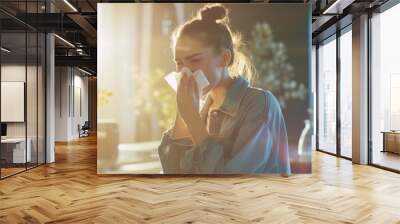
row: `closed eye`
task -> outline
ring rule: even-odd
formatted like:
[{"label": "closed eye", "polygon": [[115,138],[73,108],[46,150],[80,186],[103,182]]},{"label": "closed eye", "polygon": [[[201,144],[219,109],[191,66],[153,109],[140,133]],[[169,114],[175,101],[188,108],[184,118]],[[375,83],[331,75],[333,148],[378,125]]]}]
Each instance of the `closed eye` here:
[{"label": "closed eye", "polygon": [[201,61],[203,59],[201,58],[194,58],[196,59],[191,59],[190,62],[192,63],[196,63]]}]

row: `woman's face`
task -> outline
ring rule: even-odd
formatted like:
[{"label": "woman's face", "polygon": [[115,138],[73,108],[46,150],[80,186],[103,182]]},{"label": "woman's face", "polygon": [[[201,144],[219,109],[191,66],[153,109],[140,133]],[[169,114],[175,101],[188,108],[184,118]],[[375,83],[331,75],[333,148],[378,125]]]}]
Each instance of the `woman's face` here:
[{"label": "woman's face", "polygon": [[174,58],[176,65],[176,69],[179,73],[183,67],[187,67],[193,72],[199,69],[203,71],[208,80],[210,85],[202,92],[205,93],[219,84],[221,80],[223,80],[227,74],[224,71],[226,67],[226,63],[224,59],[223,53],[219,54],[216,54],[212,47],[206,45],[200,41],[195,39],[188,36],[182,36],[178,38],[175,48]]}]

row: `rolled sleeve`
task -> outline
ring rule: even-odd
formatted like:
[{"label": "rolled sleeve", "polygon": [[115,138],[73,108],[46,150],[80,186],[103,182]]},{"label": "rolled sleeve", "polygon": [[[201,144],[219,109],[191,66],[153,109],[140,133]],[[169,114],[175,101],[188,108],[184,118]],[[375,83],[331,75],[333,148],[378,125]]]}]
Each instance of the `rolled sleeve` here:
[{"label": "rolled sleeve", "polygon": [[181,167],[185,173],[214,173],[217,166],[223,155],[223,145],[215,140],[213,137],[209,137],[198,145],[194,146],[190,149],[185,152],[181,161],[180,162]]},{"label": "rolled sleeve", "polygon": [[216,167],[223,154],[223,145],[215,140],[214,138],[210,137],[204,140],[201,144],[197,145],[193,144],[191,138],[185,138],[173,139],[170,134],[172,130],[167,130],[163,135],[160,146],[158,148],[159,155],[163,170],[164,173],[168,174],[195,173],[214,173]]},{"label": "rolled sleeve", "polygon": [[163,133],[162,137],[161,142],[158,148],[158,152],[161,163],[163,169],[163,173],[182,173],[180,166],[180,161],[182,156],[185,151],[189,149],[193,146],[192,142],[190,138],[186,138],[174,139],[170,136],[171,130],[168,130]]}]

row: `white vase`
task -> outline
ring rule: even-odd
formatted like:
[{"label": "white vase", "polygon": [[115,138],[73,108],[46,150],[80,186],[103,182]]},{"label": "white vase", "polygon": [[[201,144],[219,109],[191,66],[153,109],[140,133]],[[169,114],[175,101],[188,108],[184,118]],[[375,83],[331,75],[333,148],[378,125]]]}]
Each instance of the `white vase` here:
[{"label": "white vase", "polygon": [[310,119],[309,121],[308,119],[304,121],[305,125],[300,136],[298,144],[298,155],[301,157],[310,155],[311,151],[312,139],[312,127],[311,129]]}]

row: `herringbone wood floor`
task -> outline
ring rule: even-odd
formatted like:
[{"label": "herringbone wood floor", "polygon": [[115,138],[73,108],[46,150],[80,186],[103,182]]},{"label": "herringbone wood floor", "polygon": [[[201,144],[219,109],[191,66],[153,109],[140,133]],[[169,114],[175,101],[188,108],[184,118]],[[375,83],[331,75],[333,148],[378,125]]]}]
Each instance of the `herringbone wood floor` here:
[{"label": "herringbone wood floor", "polygon": [[368,166],[352,165],[350,161],[336,158],[316,151],[313,155],[313,173],[309,175],[296,175],[286,178],[275,176],[229,176],[207,177],[191,176],[187,177],[143,176],[100,176],[96,174],[96,142],[94,136],[80,141],[56,145],[56,163],[40,167],[7,179],[0,181],[0,223],[178,223],[386,223],[400,223],[400,175]]}]

